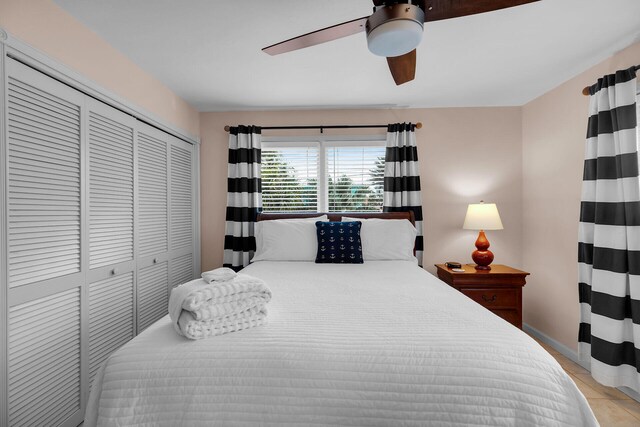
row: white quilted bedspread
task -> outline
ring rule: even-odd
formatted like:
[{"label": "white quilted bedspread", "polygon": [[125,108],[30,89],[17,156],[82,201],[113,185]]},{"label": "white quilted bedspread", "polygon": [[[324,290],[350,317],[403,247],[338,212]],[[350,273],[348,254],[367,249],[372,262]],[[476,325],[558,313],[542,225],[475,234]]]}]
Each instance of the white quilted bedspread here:
[{"label": "white quilted bedspread", "polygon": [[255,262],[242,272],[264,279],[272,291],[268,325],[198,341],[188,340],[174,332],[167,315],[111,356],[95,378],[84,426],[142,425],[151,426],[319,425],[418,426],[432,425],[589,426],[598,425],[584,397],[556,361],[528,336],[410,262],[384,261],[353,265],[271,262]]}]

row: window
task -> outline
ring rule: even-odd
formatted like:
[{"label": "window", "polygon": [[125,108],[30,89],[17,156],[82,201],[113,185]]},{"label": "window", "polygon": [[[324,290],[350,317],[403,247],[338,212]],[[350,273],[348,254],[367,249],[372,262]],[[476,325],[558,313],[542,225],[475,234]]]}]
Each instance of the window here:
[{"label": "window", "polygon": [[278,147],[268,148],[263,146],[262,151],[261,167],[262,187],[262,196],[263,212],[294,212],[317,211],[318,205],[318,148],[309,146],[292,147]]},{"label": "window", "polygon": [[378,212],[382,211],[384,171],[385,140],[368,138],[348,139],[344,138],[336,139],[325,138],[321,139],[279,140],[265,138],[262,145],[262,194],[263,212]]}]

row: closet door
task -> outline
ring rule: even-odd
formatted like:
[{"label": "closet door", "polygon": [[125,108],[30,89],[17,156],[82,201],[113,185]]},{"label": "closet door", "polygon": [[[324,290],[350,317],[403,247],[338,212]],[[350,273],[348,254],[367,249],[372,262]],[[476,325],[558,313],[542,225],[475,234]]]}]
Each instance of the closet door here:
[{"label": "closet door", "polygon": [[169,138],[167,134],[139,122],[137,136],[138,170],[138,238],[137,255],[138,277],[138,333],[157,320],[167,314],[169,269],[168,258],[169,236],[169,199],[168,176]]},{"label": "closet door", "polygon": [[84,243],[81,217],[83,209],[82,122],[85,99],[83,95],[11,59],[5,61],[7,74],[7,215],[8,341],[7,345],[8,367],[8,424],[12,426],[57,425],[78,425],[82,419],[84,378],[81,369],[84,359],[80,344],[86,332],[82,322],[81,302],[83,298],[84,262],[80,253]]},{"label": "closet door", "polygon": [[89,381],[106,358],[135,335],[134,272],[135,268],[134,255],[134,137],[135,119],[97,101],[88,100],[87,116],[88,172],[87,200],[89,253],[88,258],[89,270],[87,274],[89,315]]},{"label": "closet door", "polygon": [[168,301],[171,287],[192,280],[194,276],[194,223],[193,146],[145,124],[139,124],[137,136],[138,156],[138,238],[137,261],[138,333],[168,313]]},{"label": "closet door", "polygon": [[170,193],[170,224],[169,228],[170,234],[170,286],[174,287],[193,279],[195,275],[195,265],[194,261],[195,245],[194,207],[195,203],[193,167],[194,159],[194,146],[185,142],[171,137],[170,144],[170,166],[169,171]]}]

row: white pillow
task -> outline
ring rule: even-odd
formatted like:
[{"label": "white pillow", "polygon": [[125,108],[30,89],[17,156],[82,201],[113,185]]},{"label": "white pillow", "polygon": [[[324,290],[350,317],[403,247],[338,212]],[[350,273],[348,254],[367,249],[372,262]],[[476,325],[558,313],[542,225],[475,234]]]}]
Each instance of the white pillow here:
[{"label": "white pillow", "polygon": [[315,221],[328,221],[328,215],[323,215],[318,217],[308,218],[286,219],[260,221],[255,223],[256,251],[251,261],[315,261],[317,253],[317,239]]},{"label": "white pillow", "polygon": [[361,238],[363,250],[363,261],[386,260],[406,260],[418,262],[413,253],[417,231],[409,220],[400,220],[371,218],[367,219],[361,218],[342,217],[342,221],[362,221],[361,234]]}]

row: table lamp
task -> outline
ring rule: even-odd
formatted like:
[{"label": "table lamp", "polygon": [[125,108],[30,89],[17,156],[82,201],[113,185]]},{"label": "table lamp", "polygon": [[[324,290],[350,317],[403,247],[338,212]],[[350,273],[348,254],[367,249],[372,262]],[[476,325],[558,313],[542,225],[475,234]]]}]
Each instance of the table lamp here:
[{"label": "table lamp", "polygon": [[463,226],[463,229],[475,230],[479,230],[479,234],[475,244],[477,249],[472,254],[472,258],[476,265],[476,270],[491,270],[490,265],[494,258],[493,253],[488,250],[490,244],[485,235],[484,230],[501,230],[503,227],[496,205],[493,203],[485,203],[482,201],[478,204],[469,204]]}]

